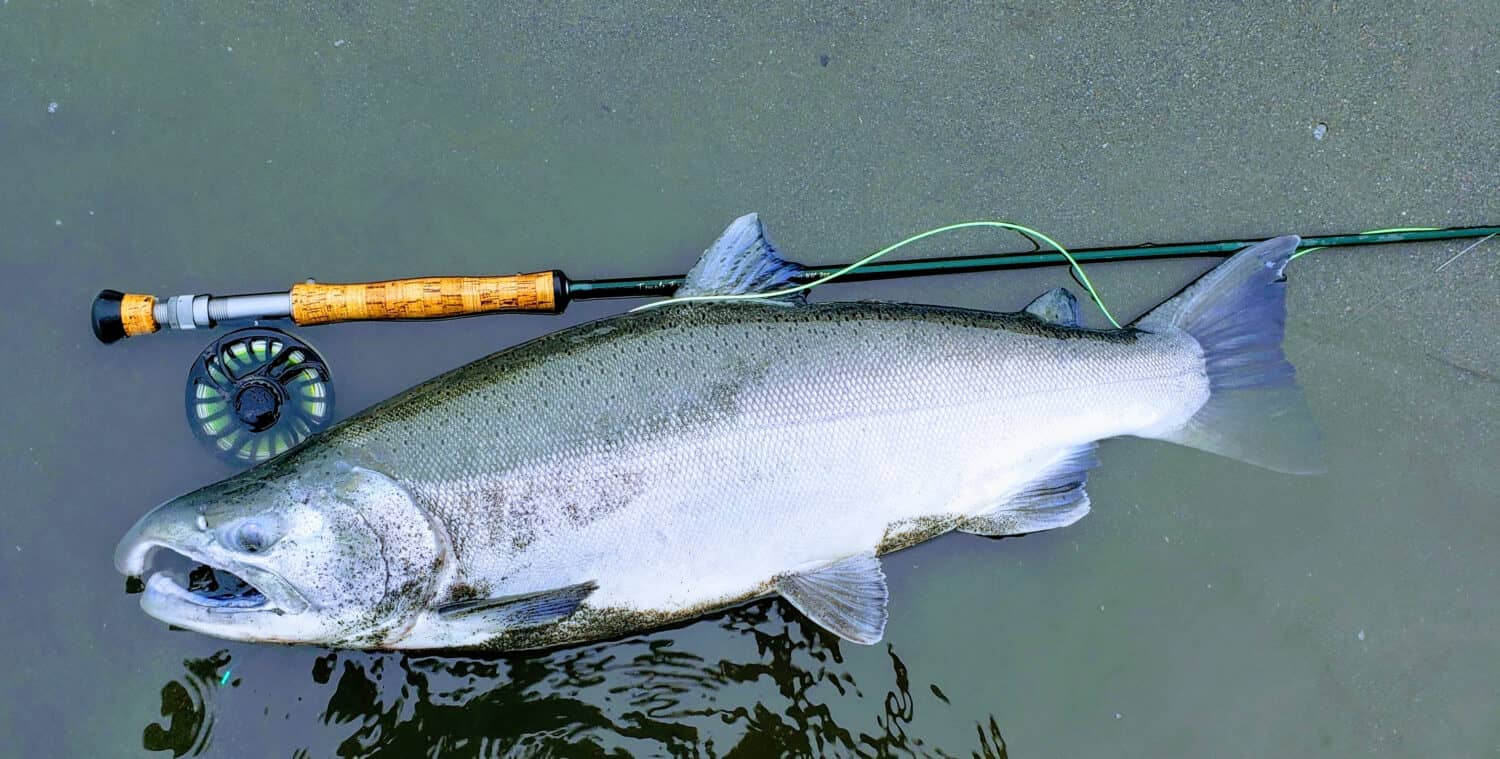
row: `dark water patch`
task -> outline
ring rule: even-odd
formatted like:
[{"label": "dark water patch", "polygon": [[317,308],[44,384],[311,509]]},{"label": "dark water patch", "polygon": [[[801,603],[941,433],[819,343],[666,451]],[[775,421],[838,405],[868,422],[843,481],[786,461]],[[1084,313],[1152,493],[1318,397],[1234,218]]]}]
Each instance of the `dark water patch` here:
[{"label": "dark water patch", "polygon": [[142,747],[149,751],[170,751],[174,757],[201,755],[209,746],[214,720],[213,695],[220,682],[218,671],[229,663],[230,657],[227,650],[222,650],[209,657],[184,660],[186,672],[181,679],[170,681],[163,686],[160,692],[162,721],[149,723],[142,732]]},{"label": "dark water patch", "polygon": [[[317,687],[302,714],[288,713],[288,720],[316,719],[318,745],[282,745],[273,734],[258,748],[268,755],[390,757],[441,755],[461,757],[514,756],[960,756],[969,749],[935,746],[921,736],[920,720],[950,706],[944,697],[934,701],[920,692],[943,693],[936,684],[917,681],[894,646],[857,652],[778,601],[763,601],[675,631],[610,643],[529,655],[447,656],[329,652],[314,659],[310,678]],[[222,651],[209,659],[186,661],[187,675],[162,688],[162,712],[172,719],[146,726],[145,747],[182,756],[207,750],[214,709],[213,693],[230,657]],[[976,756],[1005,756],[996,717],[978,725]],[[237,703],[236,713],[288,709],[287,698],[273,688],[264,692],[264,709]],[[285,740],[308,739],[310,733],[288,729]],[[262,693],[236,693],[238,699]]]}]

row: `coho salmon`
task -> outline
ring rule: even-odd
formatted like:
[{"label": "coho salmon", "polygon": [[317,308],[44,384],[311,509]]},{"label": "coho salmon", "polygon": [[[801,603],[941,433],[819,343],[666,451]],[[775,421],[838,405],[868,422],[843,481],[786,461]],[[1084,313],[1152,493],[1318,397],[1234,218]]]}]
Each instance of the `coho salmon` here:
[{"label": "coho salmon", "polygon": [[[568,328],[477,360],[363,411],[264,464],[156,507],[119,543],[117,570],[145,580],[140,605],[163,622],[222,638],[374,649],[527,649],[612,638],[778,594],[816,623],[850,642],[873,644],[885,634],[888,596],[880,556],[953,531],[1000,537],[1065,527],[1089,513],[1085,483],[1099,440],[1127,435],[1171,441],[1289,474],[1320,470],[1319,436],[1281,348],[1285,318],[1285,266],[1300,240],[1288,235],[1247,247],[1126,329],[1083,329],[1073,295],[1055,289],[1018,314],[883,302],[806,302],[799,293],[764,299],[671,303]],[[735,221],[690,271],[679,296],[773,293],[787,288],[801,267],[780,257],[753,213]]]}]

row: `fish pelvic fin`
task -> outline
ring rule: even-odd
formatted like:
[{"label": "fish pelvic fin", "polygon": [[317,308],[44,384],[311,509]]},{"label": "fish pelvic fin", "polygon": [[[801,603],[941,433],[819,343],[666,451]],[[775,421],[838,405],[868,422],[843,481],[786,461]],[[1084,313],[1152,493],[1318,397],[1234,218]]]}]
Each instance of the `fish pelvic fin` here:
[{"label": "fish pelvic fin", "polygon": [[[782,259],[756,213],[749,213],[733,221],[687,274],[683,284],[674,292],[674,297],[750,294],[784,289],[795,285],[793,278],[803,270],[802,265]],[[805,302],[805,291],[771,300],[789,303]]]},{"label": "fish pelvic fin", "polygon": [[1061,451],[1037,479],[993,509],[964,519],[955,528],[962,532],[992,537],[1021,535],[1069,526],[1090,512],[1090,502],[1085,486],[1088,470],[1098,465],[1097,443],[1091,443]]},{"label": "fish pelvic fin", "polygon": [[870,645],[880,641],[886,628],[888,593],[886,579],[879,560],[872,552],[849,557],[809,572],[785,575],[775,580],[775,589],[795,607],[814,622],[844,639],[856,643]]},{"label": "fish pelvic fin", "polygon": [[1183,427],[1149,435],[1284,473],[1307,474],[1324,472],[1320,435],[1282,347],[1286,317],[1284,268],[1300,242],[1300,237],[1289,235],[1260,242],[1241,251],[1132,325],[1141,330],[1159,334],[1179,330],[1195,338],[1201,347],[1210,389],[1209,399]]}]

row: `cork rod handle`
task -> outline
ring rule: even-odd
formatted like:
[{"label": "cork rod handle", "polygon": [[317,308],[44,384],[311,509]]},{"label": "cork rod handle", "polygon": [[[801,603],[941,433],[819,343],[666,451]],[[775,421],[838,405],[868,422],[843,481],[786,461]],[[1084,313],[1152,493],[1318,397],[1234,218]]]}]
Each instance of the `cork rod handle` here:
[{"label": "cork rod handle", "polygon": [[398,320],[443,318],[500,312],[558,313],[564,306],[565,291],[563,274],[555,270],[507,276],[479,277],[430,277],[350,284],[303,283],[293,286],[290,293],[292,318],[299,326],[358,320]]}]

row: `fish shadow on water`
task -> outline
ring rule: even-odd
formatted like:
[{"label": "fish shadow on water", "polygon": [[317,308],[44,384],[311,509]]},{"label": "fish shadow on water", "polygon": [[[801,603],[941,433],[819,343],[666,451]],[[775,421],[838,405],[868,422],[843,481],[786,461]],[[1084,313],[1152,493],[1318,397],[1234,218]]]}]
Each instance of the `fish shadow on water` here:
[{"label": "fish shadow on water", "polygon": [[[318,717],[317,746],[263,746],[269,754],[364,756],[863,756],[1006,757],[1007,749],[994,715],[976,725],[978,745],[955,755],[920,738],[910,672],[891,644],[886,645],[889,673],[868,695],[852,673],[837,639],[778,599],[768,599],[677,627],[602,644],[518,654],[449,656],[331,651],[315,659],[311,680],[328,691],[326,706]],[[215,673],[230,662],[227,651],[186,662],[187,677],[169,682],[162,691],[163,724],[152,722],[143,731],[145,749],[171,751],[174,756],[197,755],[207,750],[213,725]],[[713,657],[693,652],[698,634],[712,626],[735,634],[715,638]],[[924,703],[949,705],[948,698],[936,684],[927,684]],[[283,708],[273,696],[267,707]]]}]

